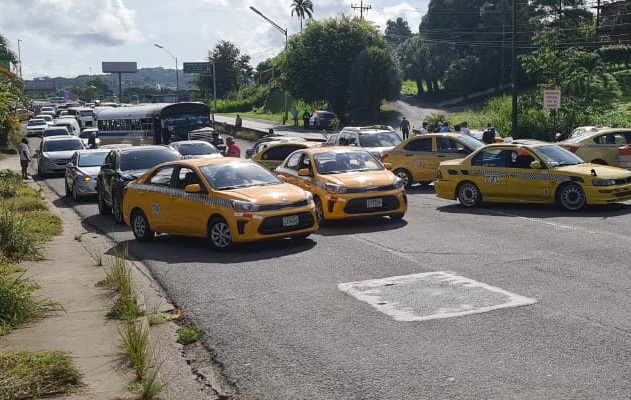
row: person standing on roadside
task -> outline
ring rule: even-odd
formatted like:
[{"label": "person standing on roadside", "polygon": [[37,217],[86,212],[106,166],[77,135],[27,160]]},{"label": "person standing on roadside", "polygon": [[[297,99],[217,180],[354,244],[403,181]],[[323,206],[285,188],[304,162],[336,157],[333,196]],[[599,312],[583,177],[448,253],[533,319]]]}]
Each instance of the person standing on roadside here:
[{"label": "person standing on roadside", "polygon": [[311,116],[311,114],[306,110],[305,110],[302,116],[303,121],[304,125],[304,129],[307,130],[309,127],[309,120]]},{"label": "person standing on roadside", "polygon": [[402,137],[404,141],[405,140],[409,137],[410,124],[409,119],[408,121],[404,115],[400,124],[400,129],[402,133]]},{"label": "person standing on roadside", "polygon": [[20,144],[19,142],[18,148],[20,159],[22,179],[28,179],[27,169],[29,164],[31,160],[30,155],[30,151],[28,146],[28,142],[27,138],[22,138]]},{"label": "person standing on roadside", "polygon": [[468,123],[469,122],[465,121],[461,123],[461,131],[464,135],[465,134],[469,136],[472,136],[472,134],[469,128],[468,127]]},{"label": "person standing on roadside", "polygon": [[484,131],[482,137],[482,141],[486,144],[491,144],[495,142],[495,128],[489,124],[486,131]]},{"label": "person standing on roadside", "polygon": [[236,116],[235,122],[234,131],[235,134],[241,130],[242,126],[242,119],[238,113]]},{"label": "person standing on roadside", "polygon": [[226,157],[231,157],[240,158],[241,156],[241,150],[232,137],[228,137],[226,140],[226,143],[228,147],[226,153]]},{"label": "person standing on roadside", "polygon": [[299,113],[298,109],[294,106],[291,111],[293,119],[294,125],[294,126],[298,126],[298,119]]}]

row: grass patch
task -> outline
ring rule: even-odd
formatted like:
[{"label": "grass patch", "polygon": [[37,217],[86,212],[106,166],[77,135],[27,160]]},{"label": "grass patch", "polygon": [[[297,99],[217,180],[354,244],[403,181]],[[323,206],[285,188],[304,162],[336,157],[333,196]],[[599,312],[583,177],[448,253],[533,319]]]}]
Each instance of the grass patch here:
[{"label": "grass patch", "polygon": [[81,384],[81,375],[72,362],[70,356],[57,352],[39,352],[17,351],[0,354],[0,386],[2,390],[0,394],[0,400],[8,400],[38,398],[62,394],[71,392]]},{"label": "grass patch", "polygon": [[163,324],[167,322],[171,321],[172,317],[168,314],[162,313],[155,313],[153,314],[149,314],[148,317],[148,321],[150,326]]},{"label": "grass patch", "polygon": [[103,285],[112,287],[117,290],[118,296],[111,309],[105,316],[110,319],[130,320],[138,317],[144,315],[144,311],[140,306],[136,295],[134,291],[131,275],[131,270],[127,268],[126,261],[127,249],[121,251],[117,250],[114,259],[112,267],[110,271],[107,275]]},{"label": "grass patch", "polygon": [[142,382],[132,384],[130,391],[135,394],[139,395],[141,400],[150,400],[156,398],[162,390],[164,388],[165,384],[158,381],[157,378],[157,371],[153,369],[150,369],[147,374],[145,378]]},{"label": "grass patch", "polygon": [[193,343],[197,341],[202,338],[202,333],[199,329],[192,327],[182,327],[177,330],[178,338],[178,342],[185,345]]},{"label": "grass patch", "polygon": [[130,361],[131,365],[135,372],[138,380],[141,380],[145,375],[149,367],[149,358],[147,353],[147,349],[149,341],[149,329],[141,322],[137,320],[127,320],[124,324],[122,328],[119,328],[119,335],[121,340],[121,344]]}]

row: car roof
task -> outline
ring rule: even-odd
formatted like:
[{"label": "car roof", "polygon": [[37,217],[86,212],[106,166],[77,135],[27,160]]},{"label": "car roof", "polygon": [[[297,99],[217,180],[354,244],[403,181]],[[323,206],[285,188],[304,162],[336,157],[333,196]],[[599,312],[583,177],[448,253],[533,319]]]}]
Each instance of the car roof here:
[{"label": "car roof", "polygon": [[355,147],[351,146],[316,146],[314,147],[308,147],[303,150],[310,154],[314,154],[332,152],[346,153],[349,152],[358,152],[371,153],[364,148]]},{"label": "car roof", "polygon": [[391,126],[385,125],[371,125],[369,126],[349,126],[342,128],[341,132],[348,131],[356,132],[360,134],[366,134],[386,132],[396,132]]},{"label": "car roof", "polygon": [[125,146],[112,148],[113,151],[119,150],[119,151],[127,153],[130,152],[147,151],[168,150],[166,151],[177,152],[172,148],[165,145],[143,145],[139,146]]},{"label": "car roof", "polygon": [[314,147],[321,146],[320,142],[298,141],[293,141],[289,140],[291,141],[281,141],[277,142],[273,141],[268,143],[267,147],[261,150],[261,152],[268,149],[283,146],[289,146],[294,145],[304,146],[305,148],[310,147]]},{"label": "car roof", "polygon": [[70,135],[58,135],[56,136],[47,136],[42,138],[42,141],[63,141],[74,140],[78,141],[82,143],[81,139],[76,136]]},{"label": "car roof", "polygon": [[95,154],[93,153],[105,154],[109,153],[110,149],[85,149],[83,150],[77,150],[77,153],[81,154],[79,155],[88,154]]},{"label": "car roof", "polygon": [[222,157],[220,158],[190,158],[167,162],[162,165],[169,165],[176,164],[185,165],[191,167],[202,167],[207,165],[222,164],[230,163],[249,164],[259,164],[249,159],[243,159],[231,157]]}]

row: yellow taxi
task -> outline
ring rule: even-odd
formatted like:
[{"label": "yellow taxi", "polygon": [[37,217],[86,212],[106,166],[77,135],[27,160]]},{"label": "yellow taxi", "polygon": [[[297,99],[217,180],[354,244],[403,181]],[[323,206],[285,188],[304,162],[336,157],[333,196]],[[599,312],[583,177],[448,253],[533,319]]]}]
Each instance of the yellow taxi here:
[{"label": "yellow taxi", "polygon": [[317,217],[318,221],[374,216],[388,216],[394,220],[402,219],[407,209],[407,199],[403,181],[385,168],[378,159],[366,150],[337,146],[315,147],[295,151],[276,169],[276,173],[282,180],[296,185],[313,193]]},{"label": "yellow taxi", "polygon": [[249,160],[233,158],[212,158],[208,159],[187,159],[160,164],[148,171],[136,180],[128,184],[123,203],[123,216],[126,224],[130,225],[133,233],[138,241],[151,240],[156,232],[195,237],[206,237],[215,249],[224,250],[236,243],[288,237],[304,238],[319,229],[312,194],[294,185],[285,183],[259,165]]},{"label": "yellow taxi", "polygon": [[605,165],[618,166],[618,154],[620,146],[631,144],[631,128],[595,128],[557,143],[574,153],[585,161]]},{"label": "yellow taxi", "polygon": [[411,137],[390,150],[384,152],[381,159],[383,163],[391,164],[395,175],[401,178],[406,188],[410,188],[414,183],[429,184],[435,180],[438,164],[442,161],[459,158],[463,158],[485,144],[481,141],[465,134],[453,133],[429,133]]},{"label": "yellow taxi", "polygon": [[458,200],[463,207],[474,207],[483,202],[558,204],[562,208],[573,211],[581,209],[586,205],[606,204],[625,201],[631,199],[631,172],[621,168],[584,162],[581,158],[560,146],[550,143],[531,140],[516,140],[510,143],[492,144],[485,146],[463,159],[447,161],[440,163],[435,184],[436,195],[441,198]]},{"label": "yellow taxi", "polygon": [[267,169],[272,172],[284,161],[287,156],[297,150],[321,145],[320,143],[301,141],[280,141],[276,142],[264,143],[258,152],[252,156],[252,160],[258,163]]}]

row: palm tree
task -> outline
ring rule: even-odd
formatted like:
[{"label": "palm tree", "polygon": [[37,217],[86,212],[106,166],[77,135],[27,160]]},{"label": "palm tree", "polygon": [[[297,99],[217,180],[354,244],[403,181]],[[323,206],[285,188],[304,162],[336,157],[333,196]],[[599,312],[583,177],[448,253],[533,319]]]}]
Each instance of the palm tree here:
[{"label": "palm tree", "polygon": [[313,10],[313,4],[311,0],[294,0],[290,7],[292,8],[291,16],[295,14],[300,18],[301,30],[302,31],[303,24],[303,20],[304,20],[306,16],[311,19]]}]

